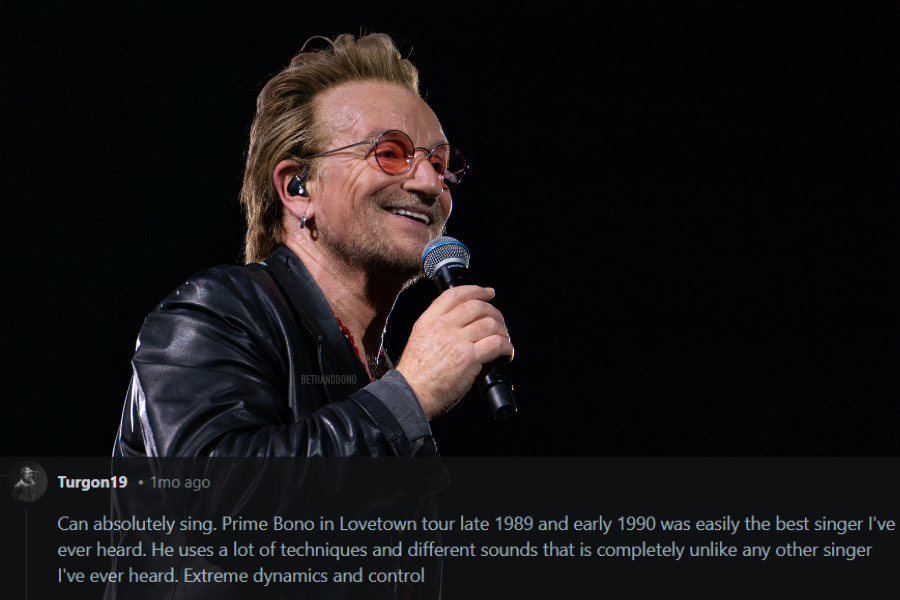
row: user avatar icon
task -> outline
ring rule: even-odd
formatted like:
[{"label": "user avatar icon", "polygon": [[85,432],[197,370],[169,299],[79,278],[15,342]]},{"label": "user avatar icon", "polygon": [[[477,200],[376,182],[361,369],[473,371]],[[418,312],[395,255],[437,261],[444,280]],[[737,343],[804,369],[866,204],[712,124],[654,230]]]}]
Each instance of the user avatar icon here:
[{"label": "user avatar icon", "polygon": [[11,495],[17,500],[23,502],[32,502],[41,497],[46,490],[47,486],[47,482],[45,474],[42,467],[36,463],[30,461],[15,466],[8,475],[8,481],[11,488]]}]

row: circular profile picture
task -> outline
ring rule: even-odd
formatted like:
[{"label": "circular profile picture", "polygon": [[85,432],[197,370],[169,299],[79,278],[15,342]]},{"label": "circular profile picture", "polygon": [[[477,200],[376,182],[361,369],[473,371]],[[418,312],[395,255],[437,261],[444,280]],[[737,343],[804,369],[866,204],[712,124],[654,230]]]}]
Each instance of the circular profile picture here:
[{"label": "circular profile picture", "polygon": [[7,475],[7,486],[12,497],[21,502],[31,502],[36,500],[44,494],[48,486],[46,471],[37,463],[33,461],[22,461],[13,466]]}]

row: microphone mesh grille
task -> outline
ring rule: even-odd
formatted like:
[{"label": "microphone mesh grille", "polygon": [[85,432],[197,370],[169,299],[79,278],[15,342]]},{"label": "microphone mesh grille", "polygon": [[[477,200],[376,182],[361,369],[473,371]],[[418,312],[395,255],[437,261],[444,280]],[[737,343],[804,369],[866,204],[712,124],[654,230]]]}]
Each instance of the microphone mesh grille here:
[{"label": "microphone mesh grille", "polygon": [[457,258],[463,261],[467,269],[468,267],[470,258],[470,254],[467,248],[460,242],[454,238],[447,236],[441,236],[431,241],[426,247],[423,252],[422,261],[422,268],[428,278],[432,279],[434,278],[436,266],[448,258]]}]

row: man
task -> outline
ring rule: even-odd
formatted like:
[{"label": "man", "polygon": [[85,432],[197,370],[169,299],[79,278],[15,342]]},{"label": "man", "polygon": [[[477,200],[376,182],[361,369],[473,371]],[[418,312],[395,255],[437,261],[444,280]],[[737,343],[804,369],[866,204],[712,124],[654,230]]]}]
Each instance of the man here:
[{"label": "man", "polygon": [[39,473],[26,466],[20,470],[21,477],[20,481],[15,484],[12,491],[12,495],[16,500],[24,502],[31,502],[36,499],[37,485],[34,477]]},{"label": "man", "polygon": [[[302,52],[268,82],[258,98],[241,197],[248,224],[244,267],[220,267],[199,273],[180,286],[148,316],[141,331],[133,361],[133,375],[114,452],[118,457],[259,457],[438,456],[428,422],[450,409],[473,383],[483,364],[513,353],[502,315],[489,304],[493,290],[472,285],[444,292],[417,321],[396,369],[382,349],[382,336],[397,295],[418,276],[421,253],[428,242],[441,234],[451,211],[450,189],[466,171],[462,154],[450,145],[436,116],[418,95],[418,73],[398,52],[387,36],[375,34],[363,37],[339,36],[326,51]],[[409,510],[435,513],[429,494],[448,483],[445,473],[433,472],[397,492],[410,501],[426,496]],[[393,589],[392,594],[439,595],[440,567],[436,566],[427,584]],[[312,507],[320,491],[306,482],[298,482],[291,504],[309,502]]]}]

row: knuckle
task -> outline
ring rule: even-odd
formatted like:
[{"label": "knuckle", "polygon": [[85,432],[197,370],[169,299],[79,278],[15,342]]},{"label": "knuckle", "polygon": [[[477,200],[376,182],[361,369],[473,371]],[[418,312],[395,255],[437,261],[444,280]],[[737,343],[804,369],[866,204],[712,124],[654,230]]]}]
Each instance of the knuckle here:
[{"label": "knuckle", "polygon": [[490,317],[498,321],[503,322],[504,320],[502,314],[497,308],[487,302],[483,302],[485,315]]},{"label": "knuckle", "polygon": [[498,335],[506,335],[507,333],[506,328],[504,323],[492,317],[487,318],[483,319],[486,325],[487,329],[491,334]]},{"label": "knuckle", "polygon": [[499,337],[495,335],[492,335],[483,339],[484,343],[484,348],[488,354],[492,354],[496,352],[500,349],[501,341]]},{"label": "knuckle", "polygon": [[462,305],[468,310],[476,311],[481,309],[484,302],[480,300],[476,299],[469,299]]},{"label": "knuckle", "polygon": [[433,326],[432,322],[424,322],[420,320],[413,324],[410,337],[422,337],[428,335]]},{"label": "knuckle", "polygon": [[471,361],[472,350],[470,345],[464,344],[455,344],[452,349],[449,357],[452,363],[459,368],[463,368],[468,365]]}]

